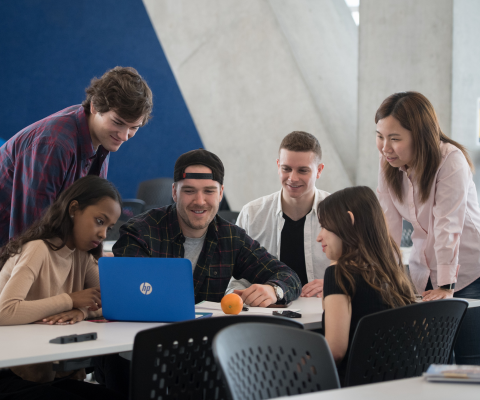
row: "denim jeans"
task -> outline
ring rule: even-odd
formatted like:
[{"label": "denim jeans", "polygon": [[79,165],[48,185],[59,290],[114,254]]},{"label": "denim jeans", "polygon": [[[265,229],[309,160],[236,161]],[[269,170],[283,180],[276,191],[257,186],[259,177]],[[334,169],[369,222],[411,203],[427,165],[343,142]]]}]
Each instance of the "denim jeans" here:
[{"label": "denim jeans", "polygon": [[[480,365],[480,307],[476,307],[472,308],[468,308],[461,325],[454,349],[455,363],[461,365]],[[454,293],[454,297],[469,299],[480,299],[480,277],[468,286]],[[426,290],[431,290],[432,286],[429,278]]]}]

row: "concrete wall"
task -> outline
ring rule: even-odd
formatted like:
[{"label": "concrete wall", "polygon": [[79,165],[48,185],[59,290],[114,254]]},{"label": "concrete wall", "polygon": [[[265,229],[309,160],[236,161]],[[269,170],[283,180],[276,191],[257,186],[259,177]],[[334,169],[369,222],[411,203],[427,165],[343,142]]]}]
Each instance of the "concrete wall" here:
[{"label": "concrete wall", "polygon": [[357,163],[357,136],[356,132],[357,114],[358,29],[344,0],[304,0],[300,1],[282,0],[270,0],[269,3],[276,17],[281,30],[289,45],[296,62],[315,103],[317,111],[351,181],[355,182]]},{"label": "concrete wall", "polygon": [[[353,61],[341,54],[345,41],[356,40],[348,7],[328,6],[324,5],[344,0],[325,0],[321,2],[302,0],[292,2],[257,0],[199,0],[194,2],[186,0],[143,1],[205,147],[219,155],[226,166],[225,189],[231,208],[238,210],[247,202],[280,189],[275,162],[281,138],[293,130],[305,130],[317,136],[323,146],[325,169],[318,186],[329,191],[334,191],[352,184],[353,169],[350,161],[344,166],[343,159],[355,158],[349,145],[355,149],[353,125],[349,118],[355,120],[355,103],[346,92],[355,93],[355,44],[349,44]],[[304,38],[318,38],[317,25],[328,24],[329,36],[319,41]],[[341,39],[336,46],[325,44],[336,41],[336,32]],[[342,71],[351,69],[344,83]],[[341,96],[349,97],[342,107]],[[338,67],[338,74],[327,60]],[[343,113],[336,111],[341,107],[348,111]],[[335,81],[339,84],[338,95],[335,89]],[[346,20],[352,24],[341,26]],[[341,133],[342,128],[351,133]]]},{"label": "concrete wall", "polygon": [[480,1],[474,0],[455,0],[453,11],[453,56],[451,126],[452,138],[466,146],[474,162],[477,172],[473,177],[478,190],[480,186],[480,149],[478,135],[478,116],[479,112],[477,103],[480,96],[480,47],[479,43],[480,33]]},{"label": "concrete wall", "polygon": [[360,15],[359,38],[358,130],[359,150],[357,184],[367,185],[376,189],[378,176],[378,152],[375,145],[375,112],[385,98],[394,92],[413,90],[423,93],[432,103],[438,115],[442,129],[449,135],[452,117],[452,60],[453,0],[361,0],[360,5]]}]

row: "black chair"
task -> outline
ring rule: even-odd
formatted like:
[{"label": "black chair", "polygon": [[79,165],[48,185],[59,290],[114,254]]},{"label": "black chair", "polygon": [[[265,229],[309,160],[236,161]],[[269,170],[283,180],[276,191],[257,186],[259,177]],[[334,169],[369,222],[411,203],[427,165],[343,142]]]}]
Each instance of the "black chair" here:
[{"label": "black chair", "polygon": [[352,342],[346,373],[345,386],[350,386],[421,376],[431,364],[448,364],[451,357],[459,328],[468,307],[468,301],[457,299],[449,299],[414,304],[407,306],[375,313],[362,318],[357,327]]},{"label": "black chair", "polygon": [[327,343],[323,336],[312,332],[260,323],[251,323],[224,328],[213,340],[213,355],[222,372],[229,398],[235,400],[243,400],[252,399],[259,400],[339,388],[340,384],[335,364]]},{"label": "black chair", "polygon": [[127,221],[120,218],[112,227],[107,233],[105,241],[116,241],[120,238],[120,234],[119,230],[121,226],[127,222]]},{"label": "black chair", "polygon": [[233,224],[235,224],[239,214],[239,212],[229,211],[225,211],[219,210],[218,213],[219,216],[229,222]]},{"label": "black chair", "polygon": [[123,220],[127,220],[143,212],[146,204],[144,200],[138,199],[126,199],[122,201],[122,211],[120,219]]},{"label": "black chair", "polygon": [[279,328],[279,325],[287,326],[294,330],[303,330],[303,325],[289,318],[258,315],[250,316],[230,316],[200,319],[167,325],[139,332],[135,338],[132,358],[130,386],[130,399],[134,400],[139,399],[226,399],[225,391],[220,372],[214,360],[211,348],[213,339],[216,333],[222,329],[233,324],[238,325],[247,322],[263,322]]},{"label": "black chair", "polygon": [[145,203],[143,200],[137,199],[127,199],[122,201],[122,210],[121,215],[119,219],[111,229],[107,232],[107,236],[105,240],[110,241],[115,241],[119,239],[120,235],[119,231],[120,227],[124,224],[131,218],[143,212],[144,211]]},{"label": "black chair", "polygon": [[137,193],[137,198],[143,200],[146,204],[144,211],[146,211],[152,208],[162,207],[173,203],[172,194],[172,185],[174,182],[172,178],[158,178],[154,179],[140,182]]}]

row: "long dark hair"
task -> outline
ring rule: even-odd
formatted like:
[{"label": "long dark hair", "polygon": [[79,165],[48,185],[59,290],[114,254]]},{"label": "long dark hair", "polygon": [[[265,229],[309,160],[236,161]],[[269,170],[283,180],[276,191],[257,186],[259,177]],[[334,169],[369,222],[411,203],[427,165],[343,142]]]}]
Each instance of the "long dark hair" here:
[{"label": "long dark hair", "polygon": [[[413,303],[415,299],[415,293],[413,285],[402,263],[400,249],[389,234],[385,217],[379,202],[373,191],[367,187],[357,186],[338,191],[327,197],[318,205],[318,216],[321,226],[339,237],[342,241],[342,254],[338,260],[335,269],[335,279],[337,284],[346,295],[353,297],[356,289],[355,285],[354,274],[360,274],[367,283],[380,294],[383,301],[392,307],[398,307]],[[348,211],[352,212],[354,216],[353,224]]]},{"label": "long dark hair", "polygon": [[[47,209],[42,217],[31,225],[27,230],[18,237],[13,239],[0,249],[0,270],[8,259],[20,253],[23,245],[31,241],[38,240],[43,240],[52,250],[57,251],[64,247],[72,233],[73,227],[73,222],[70,217],[69,207],[73,201],[78,201],[78,210],[82,210],[89,206],[97,204],[103,198],[110,197],[121,205],[121,197],[115,186],[111,182],[97,176],[90,175],[79,179],[60,195],[56,201]],[[103,246],[101,245],[89,251],[97,260],[102,254]],[[57,246],[47,240],[60,237],[61,243]]]},{"label": "long dark hair", "polygon": [[[420,93],[411,91],[392,94],[384,100],[378,109],[375,116],[375,123],[391,115],[398,120],[402,127],[411,132],[413,141],[413,161],[411,166],[414,172],[414,177],[419,185],[420,197],[422,203],[427,201],[433,183],[442,158],[440,147],[440,142],[449,143],[461,149],[473,173],[474,168],[467,151],[464,147],[444,134],[441,130],[434,108],[428,99]],[[385,161],[382,167],[386,182],[393,191],[400,202],[403,202],[402,187],[403,173]]]}]

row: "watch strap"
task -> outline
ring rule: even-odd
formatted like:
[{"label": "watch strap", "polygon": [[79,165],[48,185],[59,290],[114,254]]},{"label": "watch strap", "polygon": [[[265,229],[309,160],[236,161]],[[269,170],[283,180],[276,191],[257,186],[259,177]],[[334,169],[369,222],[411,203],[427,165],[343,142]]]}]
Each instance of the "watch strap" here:
[{"label": "watch strap", "polygon": [[455,283],[450,283],[452,284],[443,285],[439,286],[440,289],[447,290],[451,290],[455,288]]}]

